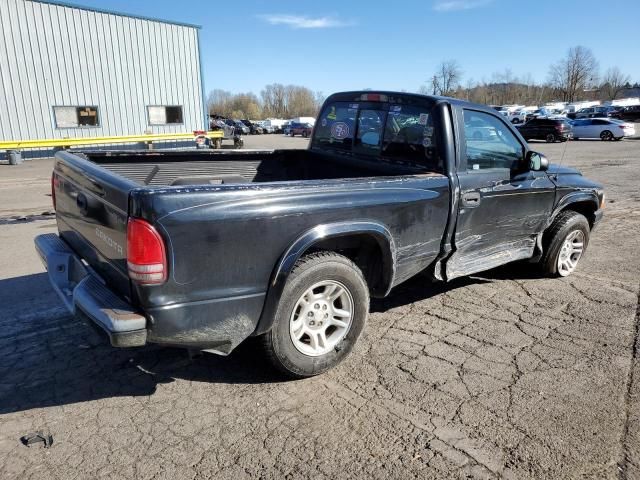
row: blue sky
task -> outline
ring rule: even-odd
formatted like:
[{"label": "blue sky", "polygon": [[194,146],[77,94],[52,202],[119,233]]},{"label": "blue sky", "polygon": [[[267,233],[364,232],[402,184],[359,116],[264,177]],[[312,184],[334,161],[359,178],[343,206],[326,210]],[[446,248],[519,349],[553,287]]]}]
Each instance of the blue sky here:
[{"label": "blue sky", "polygon": [[258,94],[264,85],[274,82],[303,85],[327,95],[335,91],[366,88],[415,91],[430,77],[437,64],[444,59],[456,59],[464,72],[463,83],[470,79],[491,81],[492,74],[509,68],[515,76],[531,75],[538,82],[546,80],[550,64],[562,57],[571,46],[583,45],[592,49],[603,70],[616,65],[634,81],[640,81],[640,56],[637,38],[640,2],[636,0],[535,0],[418,0],[377,2],[362,0],[323,1],[255,0],[227,1],[188,0],[70,0],[77,4],[202,25],[205,89],[219,88],[235,92],[253,91]]}]

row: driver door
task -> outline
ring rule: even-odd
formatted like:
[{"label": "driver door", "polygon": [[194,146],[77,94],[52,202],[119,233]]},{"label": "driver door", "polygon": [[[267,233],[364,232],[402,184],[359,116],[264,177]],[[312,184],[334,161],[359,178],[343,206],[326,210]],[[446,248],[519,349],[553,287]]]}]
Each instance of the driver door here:
[{"label": "driver door", "polygon": [[[545,172],[529,170],[524,164],[526,147],[502,119],[484,111],[456,107],[457,124],[460,141],[460,161],[457,175],[460,187],[457,220],[454,237],[454,252],[446,262],[446,277],[450,279],[489,269],[516,260],[529,258],[533,255],[537,235],[542,232],[552,210],[555,194],[555,187]],[[479,139],[473,135],[475,129],[468,126],[481,124],[489,134]]]}]

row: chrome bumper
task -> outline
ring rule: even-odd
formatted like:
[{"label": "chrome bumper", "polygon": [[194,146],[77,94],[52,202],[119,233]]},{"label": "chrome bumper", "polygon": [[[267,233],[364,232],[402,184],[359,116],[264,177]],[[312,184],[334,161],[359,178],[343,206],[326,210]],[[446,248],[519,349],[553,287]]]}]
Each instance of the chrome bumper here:
[{"label": "chrome bumper", "polygon": [[46,234],[35,237],[35,247],[48,272],[50,282],[64,303],[66,307],[73,315],[86,316],[109,336],[112,345],[116,347],[129,347],[145,345],[147,337],[146,318],[137,312],[126,302],[119,297],[112,291],[93,273],[58,235],[52,234]]}]

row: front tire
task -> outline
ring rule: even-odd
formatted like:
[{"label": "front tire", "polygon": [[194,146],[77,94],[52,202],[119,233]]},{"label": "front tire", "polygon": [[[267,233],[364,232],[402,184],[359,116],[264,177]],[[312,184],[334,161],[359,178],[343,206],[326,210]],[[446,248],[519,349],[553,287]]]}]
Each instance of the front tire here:
[{"label": "front tire", "polygon": [[261,336],[262,345],[268,359],[280,371],[291,378],[305,378],[323,373],[336,366],[348,356],[363,330],[368,316],[369,304],[369,290],[361,271],[350,259],[333,252],[317,252],[303,257],[297,262],[285,286],[275,314],[274,323],[270,331]]},{"label": "front tire", "polygon": [[550,133],[546,135],[545,139],[547,143],[553,143],[556,141],[556,137],[555,134],[551,133]]},{"label": "front tire", "polygon": [[590,233],[590,224],[584,216],[574,211],[567,210],[560,213],[549,228],[544,234],[543,239],[544,254],[540,262],[544,272],[551,276],[559,276],[564,277],[570,275],[576,268],[588,245]]}]

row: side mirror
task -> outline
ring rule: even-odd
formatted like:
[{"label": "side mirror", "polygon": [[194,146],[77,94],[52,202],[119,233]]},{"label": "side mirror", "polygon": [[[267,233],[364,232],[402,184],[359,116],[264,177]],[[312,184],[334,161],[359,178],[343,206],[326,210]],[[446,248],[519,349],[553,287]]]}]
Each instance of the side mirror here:
[{"label": "side mirror", "polygon": [[529,151],[526,156],[529,167],[530,170],[535,171],[545,171],[548,169],[549,163],[548,159],[542,154],[534,151]]}]

